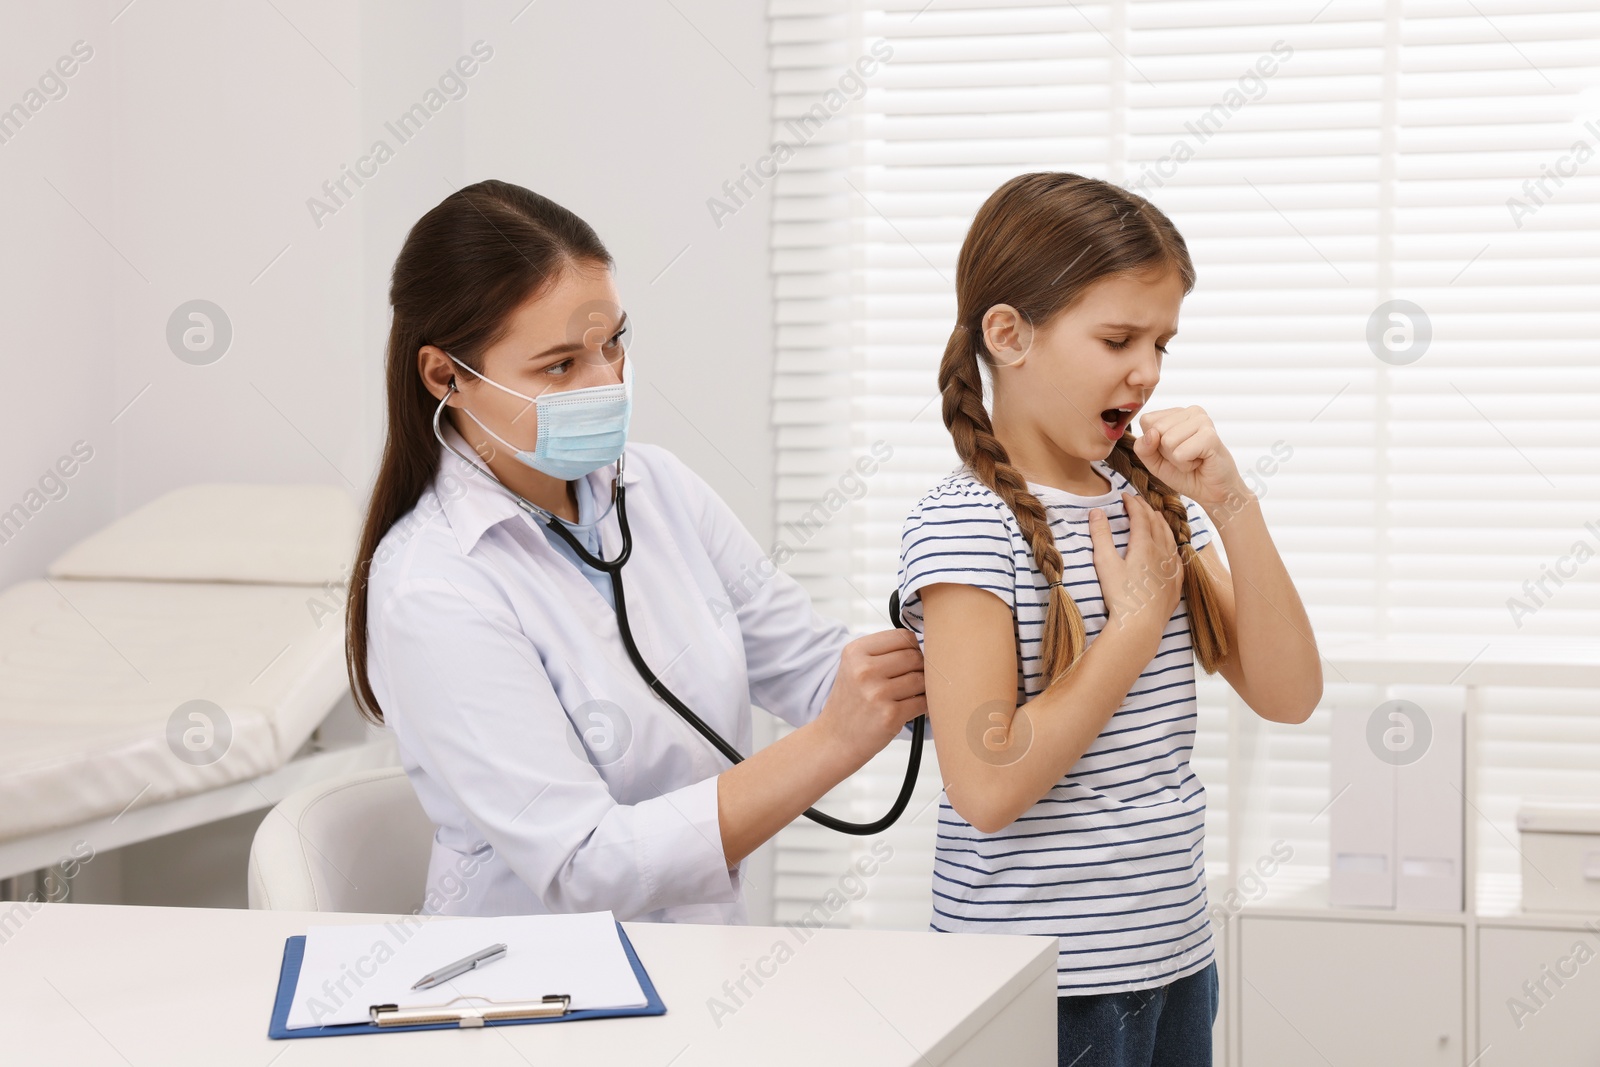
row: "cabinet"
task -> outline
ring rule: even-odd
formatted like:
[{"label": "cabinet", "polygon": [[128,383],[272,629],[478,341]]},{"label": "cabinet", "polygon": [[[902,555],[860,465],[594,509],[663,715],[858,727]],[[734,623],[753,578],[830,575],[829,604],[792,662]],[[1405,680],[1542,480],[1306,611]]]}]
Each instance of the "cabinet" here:
[{"label": "cabinet", "polygon": [[1240,945],[1245,966],[1239,981],[1242,1061],[1248,1065],[1331,1064],[1335,1067],[1430,1067],[1463,1064],[1465,946],[1460,926],[1243,916],[1239,919]]},{"label": "cabinet", "polygon": [[1477,990],[1480,1037],[1484,1055],[1473,1067],[1593,1067],[1600,1062],[1600,924],[1590,929],[1545,929],[1483,926],[1479,928]]},{"label": "cabinet", "polygon": [[[1220,1067],[1363,1067],[1443,1065],[1466,1067],[1600,1067],[1600,915],[1523,912],[1518,887],[1479,869],[1476,824],[1486,819],[1479,774],[1497,774],[1508,755],[1503,736],[1492,751],[1480,744],[1481,689],[1552,687],[1600,691],[1600,648],[1593,643],[1505,642],[1488,645],[1391,641],[1382,644],[1331,648],[1324,656],[1345,682],[1390,687],[1417,686],[1458,687],[1463,691],[1463,799],[1470,820],[1461,857],[1465,876],[1460,910],[1436,911],[1332,906],[1325,869],[1271,874],[1271,893],[1247,892],[1237,878],[1220,879],[1211,888],[1214,902],[1237,888],[1245,901],[1224,928],[1230,966],[1224,973]],[[1250,874],[1253,861],[1270,853],[1270,762],[1262,755],[1260,721],[1235,700],[1230,711],[1227,796],[1227,871]],[[1588,774],[1591,764],[1578,762],[1567,774]]]}]

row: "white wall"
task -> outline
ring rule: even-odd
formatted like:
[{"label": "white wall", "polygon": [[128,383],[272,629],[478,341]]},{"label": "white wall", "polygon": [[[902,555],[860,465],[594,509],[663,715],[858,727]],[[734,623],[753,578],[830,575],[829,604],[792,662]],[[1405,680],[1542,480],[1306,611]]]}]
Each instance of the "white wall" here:
[{"label": "white wall", "polygon": [[[491,176],[525,184],[570,206],[594,224],[619,261],[619,284],[637,327],[636,437],[675,449],[721,490],[764,542],[771,527],[770,314],[765,201],[753,203],[717,230],[704,205],[724,180],[765,149],[768,107],[764,18],[759,7],[730,0],[685,0],[675,5],[293,0],[233,5],[177,0],[123,6],[113,2],[11,6],[0,43],[0,107],[14,102],[78,39],[94,48],[58,100],[47,102],[0,151],[7,240],[0,247],[0,310],[9,329],[5,358],[18,388],[0,459],[0,508],[18,500],[76,439],[92,440],[96,457],[0,551],[0,581],[31,576],[69,540],[173,487],[203,480],[331,483],[364,493],[382,440],[381,367],[389,267],[410,223],[455,187]],[[478,39],[496,50],[467,87],[333,214],[314,221],[306,202],[387,133],[383,124],[419,98]],[[165,332],[174,308],[197,297],[217,303],[232,324],[232,345],[217,361],[197,367],[170,352]]]},{"label": "white wall", "polygon": [[[37,575],[62,546],[103,524],[113,513],[114,388],[110,378],[114,278],[127,269],[88,220],[96,220],[103,231],[110,226],[114,190],[109,147],[113,66],[110,31],[71,5],[9,5],[0,39],[0,109],[11,108],[81,38],[94,53],[86,63],[66,65],[75,72],[62,81],[66,94],[44,103],[16,129],[13,120],[0,127],[0,199],[4,220],[0,250],[0,321],[5,329],[0,358],[8,385],[0,424],[0,586]],[[81,439],[94,456],[59,485],[45,476]]]},{"label": "white wall", "polygon": [[525,1],[469,4],[465,40],[483,39],[498,49],[467,109],[465,179],[496,177],[528,186],[571,208],[594,225],[618,262],[618,285],[635,327],[636,436],[675,450],[734,506],[763,545],[770,541],[772,505],[771,408],[772,306],[767,264],[769,200],[762,196],[717,229],[704,203],[746,164],[769,151],[769,97],[764,6],[738,0],[674,0],[673,4],[615,0],[534,4],[510,23]]}]

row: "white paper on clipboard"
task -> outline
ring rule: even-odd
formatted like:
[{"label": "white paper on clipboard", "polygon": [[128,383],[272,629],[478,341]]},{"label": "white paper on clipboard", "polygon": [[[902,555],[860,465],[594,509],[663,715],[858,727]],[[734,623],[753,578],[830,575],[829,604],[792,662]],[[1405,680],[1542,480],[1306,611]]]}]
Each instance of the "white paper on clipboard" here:
[{"label": "white paper on clipboard", "polygon": [[[570,1010],[643,1007],[648,1001],[627,957],[611,911],[578,914],[407,919],[378,924],[316,925],[307,928],[304,954],[287,1023],[289,1029],[368,1022],[370,1005],[391,1003],[403,1008],[440,1005],[462,995],[499,1001],[536,1000],[551,993],[571,996]],[[426,974],[500,941],[508,945],[505,957],[428,989],[413,991],[410,986]]]}]

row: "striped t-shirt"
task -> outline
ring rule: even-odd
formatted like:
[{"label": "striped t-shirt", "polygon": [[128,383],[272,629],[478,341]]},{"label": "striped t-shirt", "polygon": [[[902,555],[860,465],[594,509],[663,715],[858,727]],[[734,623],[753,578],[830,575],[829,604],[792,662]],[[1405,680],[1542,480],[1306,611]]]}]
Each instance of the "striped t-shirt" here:
[{"label": "striped t-shirt", "polygon": [[[941,795],[934,873],[932,930],[1058,936],[1057,996],[1108,993],[1159,986],[1203,969],[1213,957],[1204,867],[1205,789],[1188,763],[1197,731],[1194,662],[1185,599],[1168,622],[1154,658],[1090,748],[1049,793],[1009,826],[991,835],[977,831]],[[1012,609],[1020,652],[1017,699],[1021,705],[1044,690],[1039,650],[1048,589],[1014,515],[998,495],[963,468],[945,479],[922,498],[904,523],[899,580],[903,620],[922,640],[921,588],[936,583],[960,583],[990,590]],[[1089,509],[1104,509],[1118,550],[1125,553],[1129,524],[1120,492],[1136,490],[1104,461],[1092,462],[1113,488],[1101,497],[1084,497],[1029,483],[1048,514],[1064,564],[1063,581],[1079,607],[1090,644],[1106,622],[1088,526]],[[1195,550],[1210,542],[1212,530],[1201,506],[1185,497]]]}]

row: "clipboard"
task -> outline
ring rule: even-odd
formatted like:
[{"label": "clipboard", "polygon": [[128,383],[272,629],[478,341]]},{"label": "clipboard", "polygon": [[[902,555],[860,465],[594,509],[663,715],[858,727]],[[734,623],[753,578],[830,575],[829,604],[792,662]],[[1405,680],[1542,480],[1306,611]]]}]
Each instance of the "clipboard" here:
[{"label": "clipboard", "polygon": [[592,1018],[665,1015],[665,1006],[638,957],[620,921],[615,925],[623,948],[648,1003],[641,1007],[571,1010],[566,995],[552,994],[537,1000],[509,1004],[497,1003],[458,1007],[443,1005],[439,1007],[396,1009],[391,1013],[379,1011],[392,1005],[372,1005],[373,1017],[385,1016],[385,1022],[356,1023],[288,1029],[287,1022],[304,954],[306,935],[287,937],[268,1034],[273,1039],[338,1036],[431,1029],[457,1028],[574,1021]]}]

